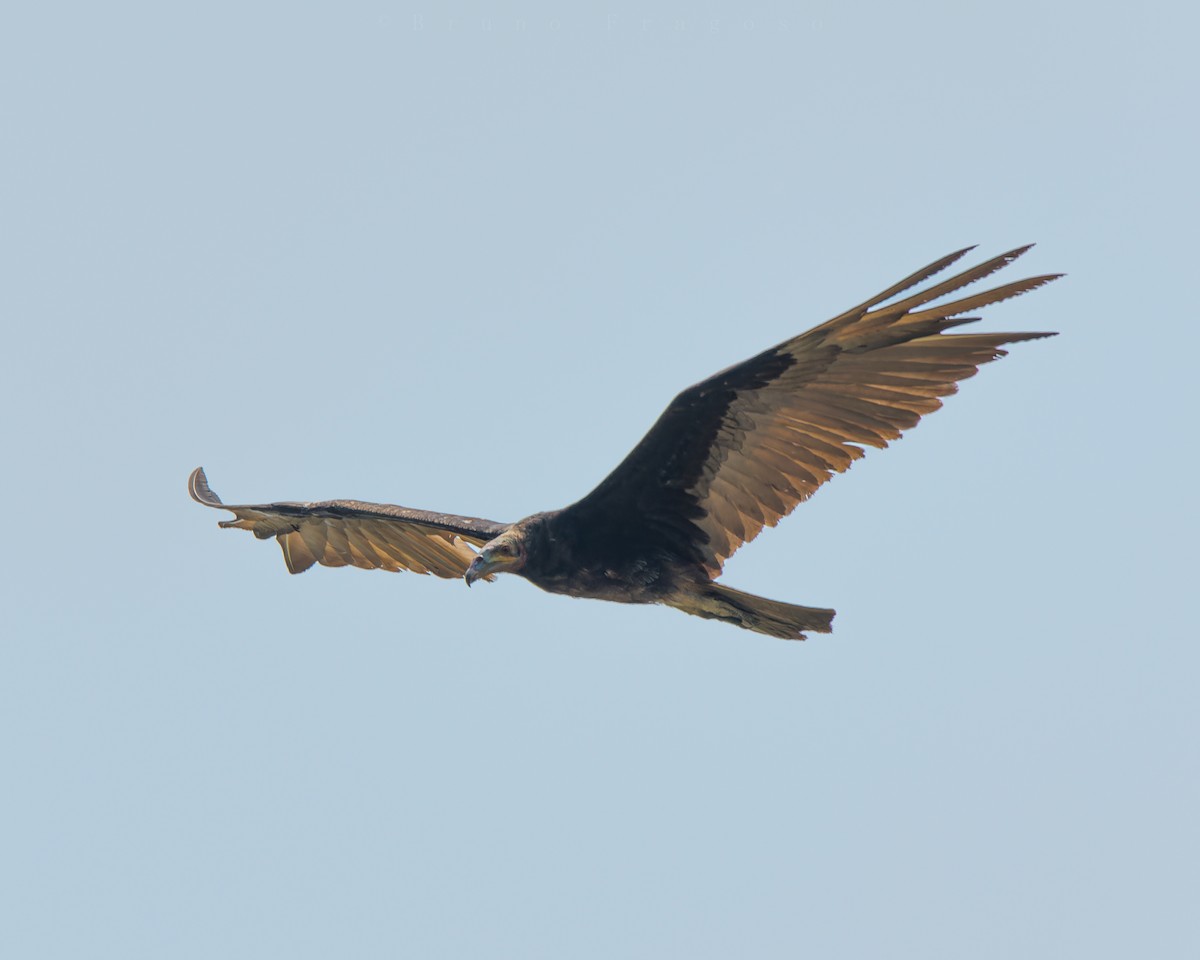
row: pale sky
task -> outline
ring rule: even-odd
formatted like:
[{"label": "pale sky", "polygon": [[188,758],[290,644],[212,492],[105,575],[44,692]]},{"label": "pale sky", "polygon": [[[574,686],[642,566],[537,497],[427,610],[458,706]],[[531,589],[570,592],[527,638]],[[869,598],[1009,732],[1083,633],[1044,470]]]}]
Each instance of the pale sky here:
[{"label": "pale sky", "polygon": [[[7,348],[1,390],[8,513],[0,581],[0,956],[48,958],[798,958],[1186,957],[1200,954],[1200,862],[1194,487],[1196,186],[1196,11],[1155,2],[1113,12],[1094,5],[608,5],[587,13],[536,3],[155,6],[66,4],[15,7],[0,16],[0,296]],[[227,501],[352,497],[507,520],[574,501],[604,477],[681,388],[840,312],[946,252],[979,242],[978,259],[1033,240],[1040,244],[1004,278],[1066,271],[1066,280],[986,311],[982,330],[1060,330],[1057,339],[1016,345],[903,441],[869,456],[736,556],[723,579],[751,593],[839,610],[834,634],[794,645],[663,610],[552,597],[511,576],[488,586],[342,569],[288,576],[276,545],[222,529],[184,491],[197,464]]]}]

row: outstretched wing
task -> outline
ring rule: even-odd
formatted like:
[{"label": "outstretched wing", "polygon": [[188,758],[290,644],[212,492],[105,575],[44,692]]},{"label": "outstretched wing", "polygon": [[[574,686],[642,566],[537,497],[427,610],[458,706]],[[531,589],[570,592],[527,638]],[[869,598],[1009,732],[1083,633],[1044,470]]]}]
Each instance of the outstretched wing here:
[{"label": "outstretched wing", "polygon": [[507,529],[508,525],[476,518],[414,510],[398,506],[343,500],[308,503],[287,502],[245,505],[224,504],[208,485],[203,468],[197,468],[189,478],[189,493],[199,504],[232,512],[237,519],[219,522],[219,526],[251,530],[260,540],[273,536],[279,541],[289,572],[300,573],[317,563],[333,567],[349,565],[366,569],[404,570],[447,578],[462,577],[475,555],[469,544],[479,547]]},{"label": "outstretched wing", "polygon": [[1054,335],[1049,333],[996,333],[944,334],[945,330],[978,320],[963,314],[1039,287],[1060,275],[1037,276],[928,308],[927,304],[1003,268],[1030,248],[1023,246],[892,303],[886,303],[948,267],[973,247],[953,253],[920,270],[862,304],[821,325],[681,392],[629,456],[590,494],[564,511],[602,530],[617,517],[627,517],[658,544],[699,563],[715,578],[728,556],[810,496],[824,482],[863,455],[862,444],[882,448],[942,404],[939,398],[957,392],[957,382],[975,374],[979,365],[1005,355],[1003,344]]}]

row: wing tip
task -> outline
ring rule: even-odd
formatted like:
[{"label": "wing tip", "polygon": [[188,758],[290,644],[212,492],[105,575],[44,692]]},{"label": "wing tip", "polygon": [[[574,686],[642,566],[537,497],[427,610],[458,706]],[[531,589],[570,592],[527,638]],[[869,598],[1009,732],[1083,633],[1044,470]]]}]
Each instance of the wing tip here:
[{"label": "wing tip", "polygon": [[960,260],[978,248],[979,244],[972,244],[948,254],[923,268],[918,274],[925,274],[922,278],[914,282],[920,283],[941,272]]},{"label": "wing tip", "polygon": [[211,489],[208,484],[204,469],[201,465],[191,473],[188,480],[188,492],[193,500],[203,505],[213,507],[224,507],[223,502]]},{"label": "wing tip", "polygon": [[1037,243],[1029,243],[1013,249],[1000,256],[1007,262],[1011,262],[1022,256],[1034,247]]},{"label": "wing tip", "polygon": [[1047,285],[1065,276],[1065,273],[1056,273],[1038,275],[1014,282],[1005,287],[995,288],[999,290],[1011,288],[1013,292],[1002,299],[1022,295]]},{"label": "wing tip", "polygon": [[1035,331],[1012,335],[1017,338],[1005,342],[1022,342],[1041,339],[1045,339],[1058,336],[1061,333],[1057,331]]}]

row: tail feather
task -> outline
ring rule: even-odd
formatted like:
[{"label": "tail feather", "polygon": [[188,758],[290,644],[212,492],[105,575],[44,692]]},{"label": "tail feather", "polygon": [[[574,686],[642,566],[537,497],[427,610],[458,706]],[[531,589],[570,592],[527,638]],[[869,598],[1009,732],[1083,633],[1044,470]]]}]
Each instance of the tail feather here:
[{"label": "tail feather", "polygon": [[687,613],[707,619],[715,619],[734,624],[745,629],[783,639],[805,640],[805,630],[820,633],[831,633],[835,610],[790,604],[749,594],[721,584],[710,582],[673,596],[665,602]]}]

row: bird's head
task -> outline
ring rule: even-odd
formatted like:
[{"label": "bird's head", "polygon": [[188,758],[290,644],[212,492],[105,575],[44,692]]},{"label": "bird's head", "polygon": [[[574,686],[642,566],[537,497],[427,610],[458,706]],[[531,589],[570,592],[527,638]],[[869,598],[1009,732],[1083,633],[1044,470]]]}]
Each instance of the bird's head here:
[{"label": "bird's head", "polygon": [[526,560],[526,551],[524,541],[518,532],[509,530],[487,543],[474,558],[467,570],[464,579],[469,587],[477,580],[497,573],[506,572],[511,573],[519,571],[524,565]]}]

